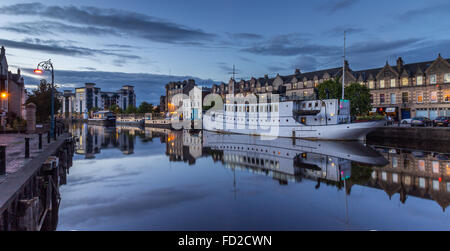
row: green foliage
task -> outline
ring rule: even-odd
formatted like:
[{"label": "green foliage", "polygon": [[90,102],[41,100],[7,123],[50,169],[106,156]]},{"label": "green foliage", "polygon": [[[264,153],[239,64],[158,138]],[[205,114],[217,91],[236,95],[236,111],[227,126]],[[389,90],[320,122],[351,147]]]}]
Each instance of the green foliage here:
[{"label": "green foliage", "polygon": [[134,114],[138,112],[138,109],[136,107],[132,106],[128,106],[126,110],[123,112],[126,114]]},{"label": "green foliage", "polygon": [[352,83],[346,87],[345,90],[345,98],[351,101],[351,113],[352,115],[356,115],[367,114],[368,112],[372,107],[371,108],[370,97],[370,91],[367,87],[357,83]]},{"label": "green foliage", "polygon": [[386,118],[382,115],[378,114],[374,115],[367,115],[357,116],[357,120],[365,120],[363,121],[368,120],[368,121],[375,120],[383,120]]},{"label": "green foliage", "polygon": [[[36,90],[33,90],[33,92],[28,98],[26,103],[34,103],[36,106],[36,119],[37,123],[42,123],[46,122],[50,120],[51,110],[51,84],[47,83],[45,80],[41,80],[40,84]],[[55,96],[54,101],[54,108],[55,114],[61,107],[61,103]],[[56,89],[54,93],[56,95]]]},{"label": "green foliage", "polygon": [[26,120],[22,119],[18,117],[13,121],[12,126],[12,128],[19,131],[22,131],[26,129],[27,124]]},{"label": "green foliage", "polygon": [[116,114],[118,114],[123,113],[122,109],[118,106],[116,105],[111,105],[109,109],[110,111]]},{"label": "green foliage", "polygon": [[137,112],[141,114],[150,113],[154,112],[153,111],[153,105],[146,102],[142,102],[139,107],[138,106]]},{"label": "green foliage", "polygon": [[[352,83],[345,87],[345,99],[350,100],[351,106],[351,115],[367,114],[371,108],[370,101],[370,90],[365,86],[361,85],[357,83]],[[327,99],[327,90],[328,92],[328,99],[342,99],[342,83],[337,79],[325,81],[319,84],[317,88],[319,96],[319,99]]]},{"label": "green foliage", "polygon": [[[342,96],[342,85],[339,81],[338,79],[331,79],[333,80],[328,80],[323,82],[319,84],[317,88],[319,97],[319,99],[340,99]],[[327,96],[327,90],[329,95]]]}]

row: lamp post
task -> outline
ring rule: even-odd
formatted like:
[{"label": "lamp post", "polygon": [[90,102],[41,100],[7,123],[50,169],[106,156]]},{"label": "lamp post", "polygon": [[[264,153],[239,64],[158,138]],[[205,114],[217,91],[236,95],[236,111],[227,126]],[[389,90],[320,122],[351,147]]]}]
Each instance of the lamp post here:
[{"label": "lamp post", "polygon": [[49,60],[40,62],[37,66],[37,67],[34,71],[35,74],[39,74],[40,75],[44,73],[44,71],[51,71],[52,78],[51,85],[51,123],[50,130],[51,136],[54,136],[55,130],[54,110],[54,70],[53,65],[50,59]]}]

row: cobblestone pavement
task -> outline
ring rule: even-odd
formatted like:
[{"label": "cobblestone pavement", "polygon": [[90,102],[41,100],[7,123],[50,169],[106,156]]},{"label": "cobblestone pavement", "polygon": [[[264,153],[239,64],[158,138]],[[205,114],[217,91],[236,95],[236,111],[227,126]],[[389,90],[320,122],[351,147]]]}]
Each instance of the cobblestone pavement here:
[{"label": "cobblestone pavement", "polygon": [[[7,145],[6,150],[6,175],[0,177],[0,183],[2,183],[7,177],[9,175],[16,172],[21,168],[35,157],[44,150],[48,146],[47,141],[47,134],[42,134],[43,149],[41,150],[38,149],[39,138],[39,134],[0,134],[0,145]],[[30,138],[30,158],[25,160],[25,140],[26,136]],[[50,142],[53,143],[53,140]]]}]

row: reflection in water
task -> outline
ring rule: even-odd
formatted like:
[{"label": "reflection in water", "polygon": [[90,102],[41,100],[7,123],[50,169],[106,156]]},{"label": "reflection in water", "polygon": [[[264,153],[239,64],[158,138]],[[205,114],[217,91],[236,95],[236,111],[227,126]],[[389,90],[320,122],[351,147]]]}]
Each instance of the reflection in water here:
[{"label": "reflection in water", "polygon": [[[107,128],[99,126],[88,126],[84,124],[72,127],[73,135],[78,138],[75,151],[78,156],[84,156],[84,159],[93,159],[98,155],[107,158],[102,152],[108,149],[117,149],[121,151],[124,158],[128,155],[138,155],[143,144],[149,144],[153,147],[160,145],[155,138],[165,145],[164,153],[171,163],[178,163],[189,166],[205,166],[204,160],[211,160],[214,165],[208,164],[209,169],[217,165],[222,166],[232,171],[230,179],[234,200],[241,192],[239,185],[239,173],[246,173],[256,177],[270,177],[284,187],[291,184],[302,184],[305,180],[316,185],[312,187],[317,190],[324,186],[345,191],[345,201],[341,204],[345,209],[345,223],[348,223],[348,200],[355,186],[379,191],[384,190],[390,199],[398,193],[400,203],[405,204],[408,196],[436,201],[445,212],[450,200],[450,163],[448,154],[373,146],[367,146],[358,142],[328,142],[281,138],[272,140],[244,135],[220,134],[203,131],[198,132],[172,131],[167,129],[127,127]],[[193,170],[192,175],[200,176],[203,174]],[[368,197],[375,193],[371,190],[366,192]],[[215,229],[205,223],[204,229]],[[170,184],[175,186],[178,180]],[[378,204],[379,199],[372,198]],[[243,197],[249,197],[243,192]],[[250,179],[244,175],[243,179]],[[139,148],[134,149],[137,143]],[[356,219],[359,213],[355,213]]]}]

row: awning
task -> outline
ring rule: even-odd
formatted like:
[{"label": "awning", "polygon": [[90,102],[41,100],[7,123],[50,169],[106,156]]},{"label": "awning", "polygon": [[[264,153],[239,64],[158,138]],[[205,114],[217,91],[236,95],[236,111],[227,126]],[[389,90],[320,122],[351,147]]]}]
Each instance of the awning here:
[{"label": "awning", "polygon": [[395,108],[387,108],[386,111],[388,113],[395,113]]},{"label": "awning", "polygon": [[376,113],[377,112],[377,108],[371,108],[373,109],[369,112],[373,113]]}]

